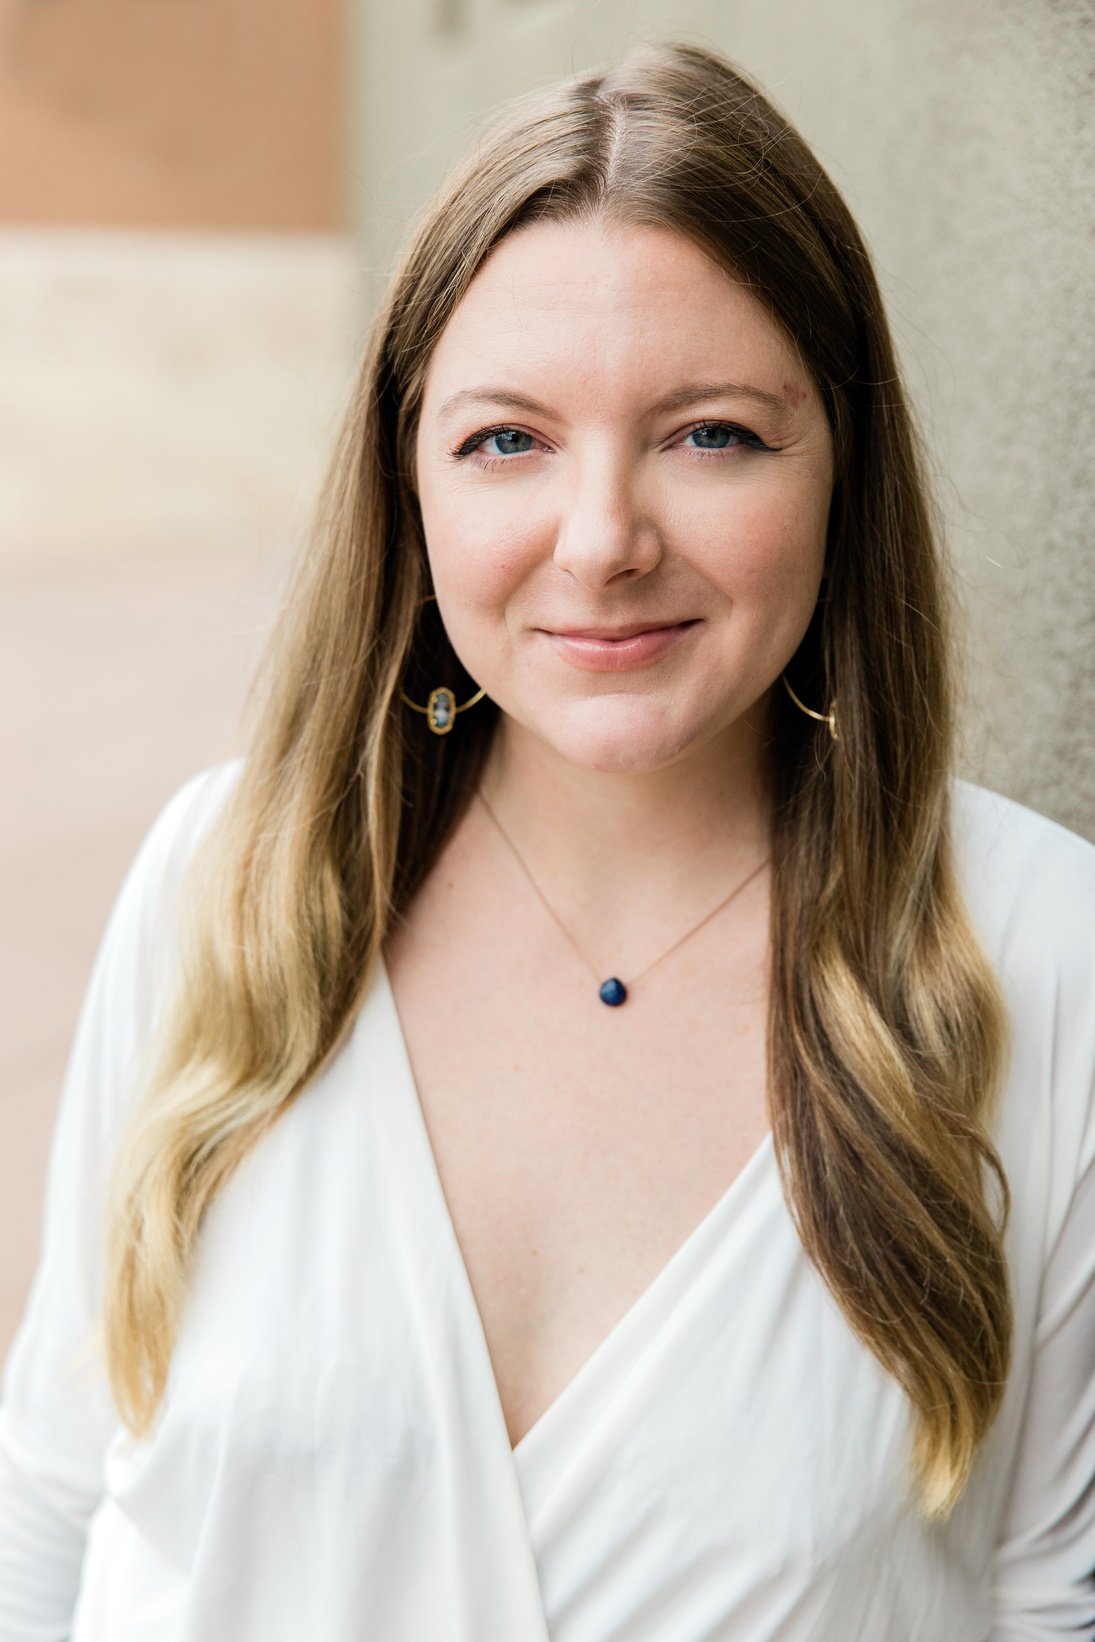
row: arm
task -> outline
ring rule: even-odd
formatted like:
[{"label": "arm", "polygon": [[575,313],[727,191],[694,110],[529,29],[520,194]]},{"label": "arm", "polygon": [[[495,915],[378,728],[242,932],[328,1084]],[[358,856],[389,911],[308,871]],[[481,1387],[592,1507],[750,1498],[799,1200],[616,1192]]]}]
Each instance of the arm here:
[{"label": "arm", "polygon": [[137,854],[112,910],[96,957],[70,1053],[49,1159],[41,1254],[28,1302],[5,1367],[0,1424],[0,1642],[61,1642],[68,1636],[77,1597],[88,1524],[102,1494],[104,1452],[119,1422],[94,1343],[99,1309],[102,1212],[111,1152],[129,1108],[138,1060],[164,999],[169,955],[164,937],[168,899],[199,820],[236,766],[224,766],[188,781],[161,812]]},{"label": "arm", "polygon": [[995,1558],[993,1642],[1045,1642],[1054,1637],[1095,1638],[1095,1165],[1090,1158],[1076,1190],[1065,1227],[1046,1273],[1042,1313],[1022,1436],[1005,1523]]},{"label": "arm", "polygon": [[1084,882],[1068,904],[1057,901],[1057,928],[1067,932],[1056,991],[1053,1036],[1046,1050],[1053,1086],[1055,1179],[1047,1211],[1048,1253],[1044,1266],[1031,1372],[1020,1437],[994,1563],[994,1642],[1047,1642],[1062,1637],[1095,1639],[1095,986],[1091,958],[1095,889],[1087,860]]}]

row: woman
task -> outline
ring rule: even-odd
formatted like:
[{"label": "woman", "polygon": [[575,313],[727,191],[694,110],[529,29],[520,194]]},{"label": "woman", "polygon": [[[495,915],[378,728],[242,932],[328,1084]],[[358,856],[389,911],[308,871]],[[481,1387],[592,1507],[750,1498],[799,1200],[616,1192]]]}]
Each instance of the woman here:
[{"label": "woman", "polygon": [[1095,1633],[1095,1143],[1092,927],[1095,850],[1044,819],[953,778],[946,606],[914,444],[870,261],[845,207],[803,143],[748,81],[702,50],[666,45],[516,104],[422,218],[376,322],[308,556],[269,654],[265,695],[245,759],[194,778],[154,825],[114,910],[80,1024],[57,1130],[42,1267],[6,1372],[1,1634],[169,1642],[287,1638],[729,1642],[987,1642]]}]

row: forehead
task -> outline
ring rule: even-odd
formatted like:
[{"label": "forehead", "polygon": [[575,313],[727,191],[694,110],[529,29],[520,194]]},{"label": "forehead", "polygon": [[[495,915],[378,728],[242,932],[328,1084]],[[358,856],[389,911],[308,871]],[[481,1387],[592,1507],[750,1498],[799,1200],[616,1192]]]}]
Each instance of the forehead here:
[{"label": "forehead", "polygon": [[797,351],[757,296],[687,237],[664,228],[615,223],[551,222],[527,226],[504,238],[482,265],[437,342],[427,373],[424,406],[427,414],[467,381],[511,381],[514,386],[538,386],[588,402],[604,392],[655,393],[670,381],[720,375],[748,381],[765,375],[776,389],[790,372],[803,373]]}]

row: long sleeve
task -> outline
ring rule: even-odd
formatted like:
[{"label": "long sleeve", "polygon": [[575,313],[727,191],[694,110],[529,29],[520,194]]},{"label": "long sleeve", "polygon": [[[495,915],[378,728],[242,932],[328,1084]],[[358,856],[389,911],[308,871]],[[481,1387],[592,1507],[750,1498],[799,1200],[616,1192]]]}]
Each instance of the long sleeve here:
[{"label": "long sleeve", "polygon": [[1095,962],[1095,874],[1089,849],[1069,847],[1065,858],[1080,856],[1064,890],[1048,867],[1036,885],[1056,929],[1058,951],[1042,955],[1058,969],[1053,986],[1054,1005],[1045,1055],[1051,1089],[1053,1180],[1046,1216],[1047,1248],[1020,1443],[995,1558],[993,1642],[1048,1642],[1059,1637],[1095,1639]]},{"label": "long sleeve", "polygon": [[1023,1442],[1005,1532],[997,1551],[994,1594],[997,1619],[993,1642],[1043,1642],[1059,1636],[1095,1638],[1095,1163],[1089,1156],[1063,1233],[1046,1276],[1043,1313],[1025,1418]]},{"label": "long sleeve", "polygon": [[147,835],[118,894],[97,953],[70,1052],[48,1163],[41,1252],[29,1299],[6,1363],[0,1417],[0,1642],[62,1642],[70,1633],[89,1521],[102,1494],[104,1454],[118,1423],[96,1343],[101,1288],[102,1214],[112,1151],[130,1107],[138,1062],[166,993],[170,955],[170,895],[198,821],[236,766],[224,765],[193,778],[165,806]]}]

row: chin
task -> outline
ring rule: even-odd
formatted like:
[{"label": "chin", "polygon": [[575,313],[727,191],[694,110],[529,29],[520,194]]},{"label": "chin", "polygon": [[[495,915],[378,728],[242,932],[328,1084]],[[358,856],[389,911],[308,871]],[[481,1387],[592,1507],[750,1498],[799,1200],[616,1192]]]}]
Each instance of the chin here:
[{"label": "chin", "polygon": [[539,714],[534,721],[526,721],[528,728],[576,766],[605,773],[636,774],[657,770],[673,763],[692,745],[711,731],[708,724],[682,722],[663,702],[603,698],[562,709],[551,724],[543,723]]}]

